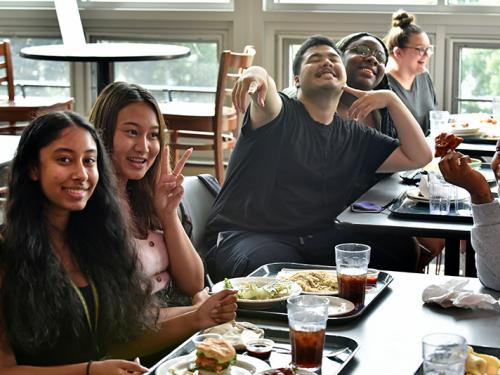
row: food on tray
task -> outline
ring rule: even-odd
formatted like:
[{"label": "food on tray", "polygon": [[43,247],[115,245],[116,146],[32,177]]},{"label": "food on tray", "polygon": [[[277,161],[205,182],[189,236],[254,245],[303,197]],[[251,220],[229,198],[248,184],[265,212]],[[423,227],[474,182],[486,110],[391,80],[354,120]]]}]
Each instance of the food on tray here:
[{"label": "food on tray", "polygon": [[469,127],[469,123],[468,122],[458,123],[455,122],[450,124],[450,127],[454,129],[467,128]]},{"label": "food on tray", "polygon": [[449,150],[453,151],[462,143],[464,139],[453,134],[442,133],[435,138],[435,157],[442,157],[446,155]]},{"label": "food on tray", "polygon": [[285,276],[287,279],[295,282],[300,285],[304,292],[336,292],[338,289],[338,285],[336,276],[332,272],[322,271],[299,271],[290,275]]},{"label": "food on tray", "polygon": [[263,338],[264,334],[264,330],[251,323],[247,322],[240,322],[232,321],[212,327],[205,330],[204,333],[215,333],[221,335],[224,339],[232,344],[235,349],[240,350],[245,349],[245,342],[255,339]]},{"label": "food on tray", "polygon": [[289,367],[285,368],[278,368],[267,370],[258,374],[259,375],[295,375],[296,373],[294,369]]},{"label": "food on tray", "polygon": [[234,288],[230,280],[226,278],[224,281],[224,287],[227,289],[238,289],[237,299],[258,300],[264,300],[273,299],[277,298],[284,297],[290,294],[290,283],[276,281],[274,280],[262,285],[254,282],[250,282],[241,284],[238,288]]},{"label": "food on tray", "polygon": [[236,358],[236,352],[231,343],[223,339],[209,338],[204,341],[196,345],[196,359],[195,363],[196,369],[215,372],[217,375],[230,366],[232,362],[234,362]]},{"label": "food on tray", "polygon": [[500,361],[497,357],[489,355],[474,352],[472,347],[468,346],[467,348],[468,354],[465,365],[466,375],[496,375],[500,374]]}]

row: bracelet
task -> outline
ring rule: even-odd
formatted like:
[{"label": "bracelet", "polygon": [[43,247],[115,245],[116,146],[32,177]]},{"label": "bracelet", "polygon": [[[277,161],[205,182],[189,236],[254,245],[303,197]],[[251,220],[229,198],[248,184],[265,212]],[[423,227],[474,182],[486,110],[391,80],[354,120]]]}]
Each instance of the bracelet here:
[{"label": "bracelet", "polygon": [[86,371],[86,375],[90,375],[90,368],[93,361],[91,360],[89,360],[88,364],[87,362]]}]

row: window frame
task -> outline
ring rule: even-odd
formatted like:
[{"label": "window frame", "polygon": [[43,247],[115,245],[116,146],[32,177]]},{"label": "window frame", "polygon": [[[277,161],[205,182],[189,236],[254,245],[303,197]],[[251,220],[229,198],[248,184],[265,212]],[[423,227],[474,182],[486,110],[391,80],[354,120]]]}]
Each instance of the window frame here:
[{"label": "window frame", "polygon": [[451,76],[451,101],[450,106],[452,113],[458,113],[459,103],[462,102],[471,102],[486,103],[491,102],[491,99],[485,99],[463,98],[459,97],[459,88],[460,84],[459,80],[460,68],[460,52],[462,48],[491,48],[500,49],[500,39],[486,39],[477,38],[473,39],[457,39],[451,40],[452,67],[451,68],[452,75]]},{"label": "window frame", "polygon": [[270,12],[277,11],[281,12],[292,11],[328,12],[333,13],[365,13],[369,12],[378,13],[391,13],[402,7],[408,12],[417,13],[446,13],[469,14],[500,14],[500,6],[476,5],[446,5],[447,0],[435,0],[436,4],[418,5],[401,4],[401,2],[396,1],[392,4],[373,4],[368,0],[358,1],[353,5],[353,1],[339,0],[343,3],[333,4],[313,4],[309,1],[303,0],[303,4],[277,4],[272,0],[264,0],[264,10]]},{"label": "window frame", "polygon": [[[129,1],[83,0],[77,0],[79,8],[85,10],[109,10],[118,9],[129,10],[133,9],[138,10],[174,10],[179,11],[183,10],[190,11],[234,11],[234,0],[227,0],[228,2],[224,3],[208,0],[189,0],[189,2],[170,0],[161,0],[143,1],[133,0]],[[31,8],[44,9],[54,9],[54,4],[53,0],[0,0],[0,8],[13,9]]]}]

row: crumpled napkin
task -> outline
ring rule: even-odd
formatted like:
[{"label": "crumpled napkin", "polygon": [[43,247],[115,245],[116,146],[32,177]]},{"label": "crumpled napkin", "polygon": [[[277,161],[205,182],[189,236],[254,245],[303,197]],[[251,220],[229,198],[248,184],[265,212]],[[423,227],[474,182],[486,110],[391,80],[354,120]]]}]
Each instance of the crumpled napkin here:
[{"label": "crumpled napkin", "polygon": [[488,294],[477,293],[470,290],[464,289],[469,280],[465,279],[450,279],[442,285],[433,284],[425,288],[422,294],[422,300],[426,303],[436,303],[446,308],[450,307],[475,308],[491,310],[500,308],[500,300],[497,300]]},{"label": "crumpled napkin", "polygon": [[245,342],[251,339],[256,339],[264,337],[264,330],[253,324],[249,322],[237,322],[233,320],[229,322],[206,329],[205,329],[204,333],[216,333],[221,335],[225,339],[231,343],[236,350],[245,349]]},{"label": "crumpled napkin", "polygon": [[427,175],[422,175],[420,179],[419,186],[420,193],[425,199],[429,199],[429,191],[428,180]]}]

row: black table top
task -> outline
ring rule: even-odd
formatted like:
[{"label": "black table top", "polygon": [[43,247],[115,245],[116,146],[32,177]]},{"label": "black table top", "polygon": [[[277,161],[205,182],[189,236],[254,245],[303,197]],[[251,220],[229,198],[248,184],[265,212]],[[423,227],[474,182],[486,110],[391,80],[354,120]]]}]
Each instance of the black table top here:
[{"label": "black table top", "polygon": [[[359,350],[341,374],[365,375],[370,374],[414,374],[422,362],[421,339],[425,334],[437,332],[455,333],[464,336],[469,344],[490,347],[500,348],[500,315],[498,311],[493,311],[452,308],[445,309],[437,305],[424,304],[421,297],[424,289],[431,284],[441,284],[453,277],[388,271],[395,279],[380,297],[359,319],[349,320],[342,324],[337,323],[327,326],[328,333],[349,337],[356,340],[359,345]],[[254,319],[246,317],[237,320],[247,320],[263,326],[287,328],[287,322],[264,319]],[[500,293],[483,288],[477,278],[468,278],[469,282],[466,288],[499,297]]]},{"label": "black table top", "polygon": [[[447,236],[458,237],[466,239],[470,235],[471,223],[465,223],[446,221],[446,216],[440,221],[421,220],[403,219],[389,215],[391,211],[387,210],[380,213],[367,213],[353,212],[348,208],[337,217],[338,225],[347,227],[352,226],[356,226],[367,231],[383,231],[387,234],[390,233],[413,236],[421,236],[438,237]],[[358,201],[369,201],[383,206],[413,186],[402,184],[398,172],[392,175],[383,179],[359,198]]]},{"label": "black table top", "polygon": [[182,46],[161,44],[125,43],[87,43],[87,44],[75,46],[69,46],[60,44],[56,45],[47,45],[28,47],[23,48],[20,52],[20,56],[25,58],[46,60],[61,61],[98,62],[140,61],[157,60],[167,60],[190,56],[190,49]]}]

